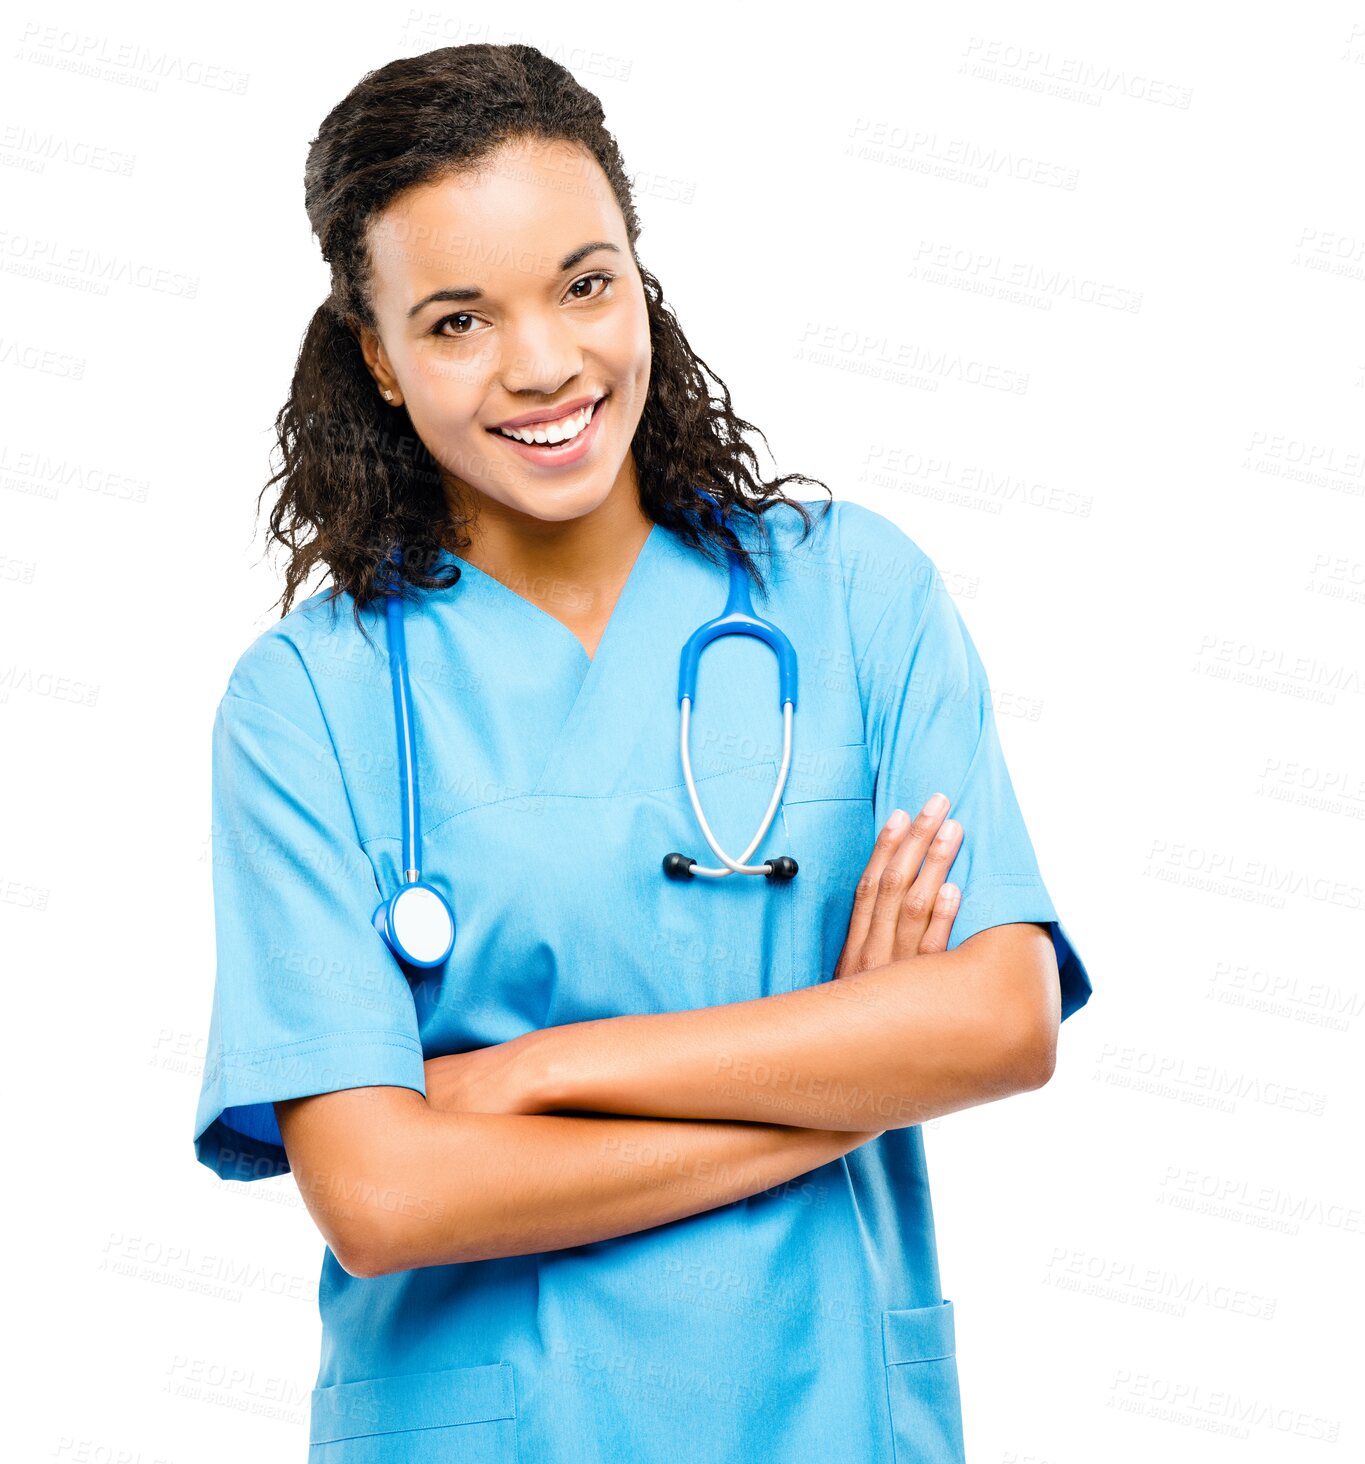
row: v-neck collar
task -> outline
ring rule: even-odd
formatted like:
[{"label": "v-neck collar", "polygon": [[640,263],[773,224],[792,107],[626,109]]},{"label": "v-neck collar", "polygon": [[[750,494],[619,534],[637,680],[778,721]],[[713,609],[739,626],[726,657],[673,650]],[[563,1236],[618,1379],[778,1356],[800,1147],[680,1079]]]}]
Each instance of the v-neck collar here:
[{"label": "v-neck collar", "polygon": [[576,633],[560,619],[512,589],[486,571],[447,550],[442,551],[443,557],[459,565],[462,581],[465,576],[485,594],[506,602],[543,624],[547,623],[564,638],[580,659],[584,677],[589,676],[612,638],[614,629],[626,612],[664,531],[659,523],[654,521],[629,571],[591,657]]},{"label": "v-neck collar", "polygon": [[[488,574],[444,549],[437,563],[457,563],[463,578],[446,591],[428,591],[439,653],[454,658],[456,679],[468,708],[458,719],[479,730],[488,776],[519,795],[609,798],[630,787],[664,787],[676,769],[678,660],[689,635],[724,607],[730,574],[661,523],[653,523],[618,595],[593,657],[567,625]],[[730,671],[728,682],[719,667],[739,661],[733,648],[708,662],[717,691],[726,683],[725,711],[715,719],[717,727],[743,728],[771,718],[765,673],[762,696],[756,701]],[[728,765],[734,757],[717,754],[710,760]],[[745,716],[732,716],[733,705],[748,708]]]}]

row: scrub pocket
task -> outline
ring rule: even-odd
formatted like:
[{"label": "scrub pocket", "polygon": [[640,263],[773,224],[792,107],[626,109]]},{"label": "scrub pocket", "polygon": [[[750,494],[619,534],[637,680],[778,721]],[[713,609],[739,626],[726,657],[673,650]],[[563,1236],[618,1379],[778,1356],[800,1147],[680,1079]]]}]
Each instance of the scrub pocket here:
[{"label": "scrub pocket", "polygon": [[799,871],[792,883],[796,937],[793,986],[811,986],[832,978],[848,929],[857,881],[871,854],[875,838],[873,801],[874,781],[867,746],[851,743],[795,754],[782,806],[786,850],[798,861]]},{"label": "scrub pocket", "polygon": [[512,1364],[499,1363],[356,1381],[312,1390],[309,1464],[428,1464],[457,1459],[463,1464],[517,1464],[517,1421]]},{"label": "scrub pocket", "polygon": [[886,1379],[896,1464],[966,1464],[956,1359],[953,1303],[947,1299],[935,1306],[884,1311],[882,1320]]},{"label": "scrub pocket", "polygon": [[[606,1010],[669,1011],[708,1007],[765,997],[791,989],[793,964],[793,884],[772,883],[762,876],[735,875],[672,880],[661,871],[664,853],[679,851],[706,867],[721,867],[695,819],[684,783],[633,798],[619,824],[623,842],[610,856],[625,873],[617,904],[602,901],[603,878],[600,870],[589,868],[565,937],[567,951],[578,949],[585,920],[604,922],[589,964],[599,969],[586,979],[610,982],[615,1004]],[[719,771],[699,772],[694,763],[694,781],[705,818],[718,842],[733,857],[742,853],[762,821],[777,782],[778,764],[768,757],[758,757]],[[749,863],[792,852],[777,813]]]}]

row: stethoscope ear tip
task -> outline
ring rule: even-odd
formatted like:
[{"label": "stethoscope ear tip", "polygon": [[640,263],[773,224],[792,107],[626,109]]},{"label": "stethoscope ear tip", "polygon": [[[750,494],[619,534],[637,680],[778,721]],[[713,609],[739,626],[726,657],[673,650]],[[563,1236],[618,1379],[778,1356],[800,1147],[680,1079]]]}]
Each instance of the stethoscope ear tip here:
[{"label": "stethoscope ear tip", "polygon": [[789,856],[778,856],[769,861],[771,868],[765,878],[773,882],[785,882],[794,878],[798,871],[798,863]]},{"label": "stethoscope ear tip", "polygon": [[689,880],[693,878],[692,869],[697,861],[677,852],[671,852],[664,857],[662,865],[665,875],[671,879],[678,880]]}]

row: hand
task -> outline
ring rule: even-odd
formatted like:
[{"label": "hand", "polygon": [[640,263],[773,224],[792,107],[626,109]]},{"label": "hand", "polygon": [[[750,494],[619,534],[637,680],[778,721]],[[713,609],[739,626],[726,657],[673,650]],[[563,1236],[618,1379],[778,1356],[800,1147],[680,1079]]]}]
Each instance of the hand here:
[{"label": "hand", "polygon": [[527,1114],[539,1111],[533,1087],[531,1066],[525,1061],[528,1042],[519,1036],[508,1041],[427,1060],[424,1064],[428,1106],[442,1111],[508,1114]]},{"label": "hand", "polygon": [[934,795],[943,799],[941,808],[931,811],[932,799],[912,822],[908,818],[899,830],[886,823],[874,844],[872,855],[858,883],[848,933],[834,975],[836,979],[914,956],[945,951],[961,894],[955,885],[942,882],[959,846],[963,830],[956,820],[943,821],[950,805],[944,795]]}]

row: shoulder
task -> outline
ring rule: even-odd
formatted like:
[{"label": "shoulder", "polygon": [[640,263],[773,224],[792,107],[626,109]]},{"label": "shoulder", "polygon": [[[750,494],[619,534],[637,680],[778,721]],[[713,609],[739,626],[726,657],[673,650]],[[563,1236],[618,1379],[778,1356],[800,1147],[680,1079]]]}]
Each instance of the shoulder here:
[{"label": "shoulder", "polygon": [[860,503],[844,500],[839,518],[839,553],[851,605],[866,602],[878,605],[909,598],[921,604],[933,584],[936,572],[932,559],[916,540],[891,518]]},{"label": "shoulder", "polygon": [[219,709],[246,711],[243,702],[278,715],[315,740],[328,745],[330,741],[323,705],[327,686],[367,660],[383,656],[383,638],[375,633],[377,618],[372,614],[361,615],[369,636],[368,642],[355,622],[351,598],[345,594],[328,600],[327,592],[319,590],[250,641],[230,670]]},{"label": "shoulder", "polygon": [[[810,528],[806,527],[799,512],[788,503],[778,503],[760,517],[774,548],[785,552],[823,559],[840,567],[852,588],[883,595],[896,584],[917,577],[923,580],[931,563],[928,555],[909,534],[889,517],[852,499],[798,500],[811,516]],[[754,527],[747,531],[761,547],[761,529]]]},{"label": "shoulder", "polygon": [[860,504],[844,500],[839,517],[839,558],[844,581],[849,628],[861,676],[889,695],[899,694],[912,674],[963,688],[981,671],[965,625],[933,558],[906,530],[884,514]]},{"label": "shoulder", "polygon": [[899,524],[876,510],[850,499],[804,501],[814,520],[808,534],[803,535],[802,517],[792,508],[782,503],[763,517],[769,525],[773,549],[794,565],[803,560],[808,573],[819,571],[840,587],[855,645],[865,645],[888,611],[894,610],[897,622],[918,622],[941,583],[933,559]]}]

